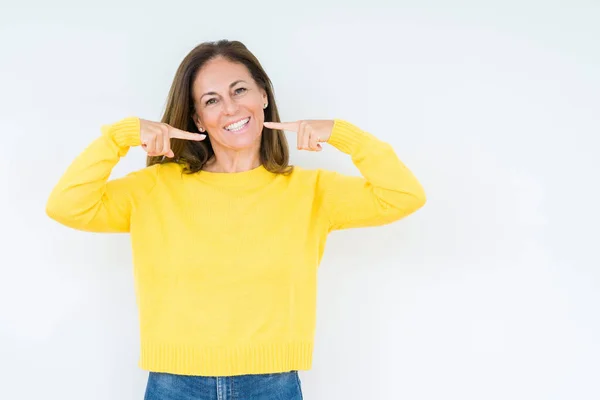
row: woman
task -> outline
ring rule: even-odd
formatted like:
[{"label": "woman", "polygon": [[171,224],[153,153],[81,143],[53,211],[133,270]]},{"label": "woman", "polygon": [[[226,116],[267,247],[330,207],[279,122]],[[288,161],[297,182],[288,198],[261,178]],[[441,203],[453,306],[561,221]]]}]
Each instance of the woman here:
[{"label": "woman", "polygon": [[[97,232],[130,232],[132,242],[135,290],[139,314],[141,343],[139,367],[150,372],[145,399],[302,399],[297,370],[311,369],[316,317],[317,272],[328,234],[333,230],[381,225],[401,219],[425,205],[425,194],[419,182],[398,158],[391,146],[344,120],[308,120],[280,123],[271,81],[254,55],[239,41],[224,41],[200,44],[187,55],[177,70],[161,123],[130,116],[101,128],[101,134],[73,161],[52,192],[47,204],[47,214],[58,222],[75,229]],[[325,142],[350,156],[364,177],[353,177],[321,169],[310,170],[288,165],[288,147],[283,130],[296,132],[298,150],[320,151]],[[122,178],[109,180],[110,171],[132,146],[140,146],[148,153],[147,166]]]}]

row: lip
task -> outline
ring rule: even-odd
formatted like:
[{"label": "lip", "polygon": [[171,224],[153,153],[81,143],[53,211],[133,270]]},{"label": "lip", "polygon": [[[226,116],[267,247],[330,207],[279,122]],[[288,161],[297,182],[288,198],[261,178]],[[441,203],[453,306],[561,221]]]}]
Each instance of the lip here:
[{"label": "lip", "polygon": [[234,123],[236,123],[245,119],[250,118],[251,118],[250,116],[246,116],[246,117],[239,118],[238,120],[232,121],[223,126],[223,130],[224,129],[228,126]]}]

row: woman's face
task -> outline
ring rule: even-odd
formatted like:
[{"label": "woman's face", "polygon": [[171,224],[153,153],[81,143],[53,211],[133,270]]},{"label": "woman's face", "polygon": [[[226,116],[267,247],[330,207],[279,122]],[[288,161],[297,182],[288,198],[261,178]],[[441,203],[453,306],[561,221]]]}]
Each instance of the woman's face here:
[{"label": "woman's face", "polygon": [[199,72],[192,86],[192,94],[194,101],[196,113],[194,117],[197,126],[206,130],[210,138],[213,149],[218,147],[236,150],[250,149],[255,147],[257,152],[260,147],[260,141],[264,120],[264,105],[267,101],[267,93],[256,84],[247,68],[243,64],[232,62],[222,57],[218,57],[206,63]]}]

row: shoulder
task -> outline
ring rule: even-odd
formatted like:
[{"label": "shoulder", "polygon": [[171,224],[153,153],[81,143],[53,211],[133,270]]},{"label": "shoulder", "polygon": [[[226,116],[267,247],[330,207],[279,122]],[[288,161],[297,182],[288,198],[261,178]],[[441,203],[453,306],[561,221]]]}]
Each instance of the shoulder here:
[{"label": "shoulder", "polygon": [[174,176],[180,176],[182,171],[182,166],[176,163],[170,162],[161,164],[159,163],[144,167],[127,174],[128,178],[145,185],[155,185],[160,180],[172,178]]},{"label": "shoulder", "polygon": [[166,163],[155,164],[147,168],[155,168],[155,170],[151,172],[155,175],[157,181],[164,182],[170,182],[183,179],[184,175],[186,175],[184,171],[184,165],[176,162],[164,162]]},{"label": "shoulder", "polygon": [[154,165],[140,168],[136,170],[130,172],[126,174],[126,177],[133,179],[156,179],[159,169],[159,164]]},{"label": "shoulder", "polygon": [[323,169],[317,168],[307,168],[296,165],[294,165],[293,170],[290,176],[296,178],[309,178],[318,177],[322,170]]},{"label": "shoulder", "polygon": [[182,164],[175,162],[165,162],[167,163],[157,164],[156,164],[151,167],[157,167],[157,173],[163,174],[167,174],[179,172],[182,172],[184,167]]},{"label": "shoulder", "polygon": [[322,168],[307,168],[296,166],[294,166],[294,170],[292,174],[291,173],[291,178],[308,182],[318,186],[318,185],[336,178],[336,177],[340,175],[339,173],[335,171]]}]

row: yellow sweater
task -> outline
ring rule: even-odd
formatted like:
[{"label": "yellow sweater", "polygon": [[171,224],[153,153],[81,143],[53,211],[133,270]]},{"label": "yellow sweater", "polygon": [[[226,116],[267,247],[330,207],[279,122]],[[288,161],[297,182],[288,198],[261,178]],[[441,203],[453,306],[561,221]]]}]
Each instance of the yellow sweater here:
[{"label": "yellow sweater", "polygon": [[45,210],[51,218],[71,228],[94,232],[129,232],[132,244],[134,281],[140,328],[140,356],[138,365],[141,369],[178,374],[222,376],[311,369],[316,319],[317,272],[328,234],[337,229],[383,225],[407,216],[425,204],[424,189],[407,167],[400,161],[391,146],[346,121],[336,120],[328,143],[350,156],[363,177],[345,175],[321,169],[310,170],[298,167],[288,176],[273,174],[262,167],[239,173],[218,173],[202,171],[192,175],[181,174],[181,165],[173,163],[146,167],[118,179],[109,179],[111,170],[130,147],[140,145],[138,117],[127,117],[111,125],[103,125],[99,136],[74,160],[51,193]]}]

